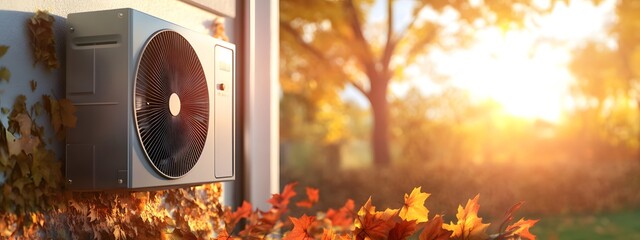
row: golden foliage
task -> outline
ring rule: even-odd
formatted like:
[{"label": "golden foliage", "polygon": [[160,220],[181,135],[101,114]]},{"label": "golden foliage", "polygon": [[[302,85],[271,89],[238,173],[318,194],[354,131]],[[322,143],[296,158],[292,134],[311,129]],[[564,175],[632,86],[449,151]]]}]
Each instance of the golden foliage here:
[{"label": "golden foliage", "polygon": [[476,240],[487,239],[488,235],[486,234],[486,230],[489,224],[482,224],[482,218],[478,217],[479,203],[478,205],[479,194],[473,199],[469,200],[464,208],[461,206],[458,207],[458,212],[456,216],[458,220],[456,224],[453,223],[449,224],[443,224],[443,229],[449,230],[453,232],[451,237],[456,237],[462,239]]},{"label": "golden foliage", "polygon": [[419,223],[428,221],[428,215],[429,211],[424,205],[425,200],[429,197],[429,194],[421,192],[421,186],[413,189],[410,195],[405,194],[404,199],[404,206],[400,210],[399,216],[404,220],[409,221],[414,220]]}]

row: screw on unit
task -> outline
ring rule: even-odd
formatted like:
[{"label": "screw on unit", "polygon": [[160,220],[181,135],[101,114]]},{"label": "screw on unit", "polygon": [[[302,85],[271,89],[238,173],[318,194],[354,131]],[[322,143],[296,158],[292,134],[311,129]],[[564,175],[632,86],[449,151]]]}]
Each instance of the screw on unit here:
[{"label": "screw on unit", "polygon": [[76,30],[72,27],[70,27],[69,30],[70,32],[74,32]]},{"label": "screw on unit", "polygon": [[68,184],[72,184],[72,180],[70,179],[68,179]]},{"label": "screw on unit", "polygon": [[118,13],[118,18],[123,18],[124,14],[122,13]]},{"label": "screw on unit", "polygon": [[123,184],[124,180],[123,182],[123,179],[118,179],[118,184]]}]

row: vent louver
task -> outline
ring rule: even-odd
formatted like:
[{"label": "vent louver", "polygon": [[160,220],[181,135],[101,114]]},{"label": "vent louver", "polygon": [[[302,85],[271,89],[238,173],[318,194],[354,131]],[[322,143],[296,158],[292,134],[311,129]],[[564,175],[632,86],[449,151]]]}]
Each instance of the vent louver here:
[{"label": "vent louver", "polygon": [[178,178],[184,175],[192,169],[198,160],[204,147],[207,135],[209,119],[209,94],[204,71],[196,53],[187,40],[177,32],[165,30],[159,32],[152,36],[143,50],[138,64],[135,85],[135,94],[134,109],[139,139],[148,159],[158,172],[168,178]]}]

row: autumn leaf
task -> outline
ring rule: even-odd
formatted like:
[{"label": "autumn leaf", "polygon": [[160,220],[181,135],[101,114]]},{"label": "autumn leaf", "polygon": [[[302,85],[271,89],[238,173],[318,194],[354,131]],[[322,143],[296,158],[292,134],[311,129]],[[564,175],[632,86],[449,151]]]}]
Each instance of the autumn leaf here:
[{"label": "autumn leaf", "polygon": [[20,114],[25,114],[27,113],[26,106],[26,98],[24,95],[20,95],[18,96],[17,96],[10,113],[9,118],[7,130],[12,133],[19,133],[20,127],[19,123],[14,120],[12,120]]},{"label": "autumn leaf", "polygon": [[30,87],[32,92],[36,92],[35,91],[37,87],[37,82],[34,80],[30,80]]},{"label": "autumn leaf", "polygon": [[0,81],[4,80],[4,81],[8,82],[10,80],[11,76],[11,72],[5,67],[0,67]]},{"label": "autumn leaf", "polygon": [[286,184],[281,194],[273,194],[271,198],[268,201],[274,208],[279,210],[285,213],[291,198],[295,196],[297,194],[294,189],[297,184],[296,182]]},{"label": "autumn leaf", "polygon": [[529,229],[535,225],[539,220],[528,220],[520,219],[519,221],[511,225],[506,228],[506,232],[510,234],[506,238],[511,237],[517,239],[522,239],[522,238],[530,240],[535,240],[536,236],[531,233],[530,233]]},{"label": "autumn leaf", "polygon": [[68,128],[72,128],[76,126],[77,121],[77,117],[75,116],[76,108],[73,104],[72,102],[67,99],[61,99],[59,100],[61,119],[62,125]]},{"label": "autumn leaf", "polygon": [[9,48],[9,46],[4,45],[0,45],[0,58],[1,58],[5,55]]},{"label": "autumn leaf", "polygon": [[424,205],[425,200],[429,197],[430,194],[421,192],[421,187],[417,187],[412,190],[410,195],[405,194],[404,199],[404,204],[400,211],[399,215],[401,219],[408,221],[415,220],[419,223],[428,221],[428,215],[429,211]]},{"label": "autumn leaf", "polygon": [[393,228],[389,231],[389,234],[388,239],[391,240],[402,240],[406,239],[412,235],[415,231],[417,226],[417,224],[415,220],[408,221],[404,220],[403,221],[397,222]]},{"label": "autumn leaf", "polygon": [[241,219],[249,217],[252,211],[252,205],[249,203],[245,201],[244,200],[241,206],[237,208],[235,212],[231,212],[230,210],[224,212],[224,218],[226,227],[231,231]]},{"label": "autumn leaf", "polygon": [[71,101],[67,99],[63,99],[57,100],[52,97],[47,95],[43,95],[43,100],[45,103],[45,109],[49,114],[51,119],[51,123],[55,132],[59,139],[64,138],[65,129],[75,127],[77,123],[77,117],[75,116],[76,108]]},{"label": "autumn leaf", "polygon": [[15,117],[10,120],[18,124],[20,137],[19,139],[15,139],[15,136],[9,132],[6,132],[7,136],[7,140],[9,152],[10,155],[18,155],[23,151],[28,154],[33,154],[34,150],[40,143],[39,138],[31,136],[32,120],[27,114],[21,113]]},{"label": "autumn leaf", "polygon": [[34,61],[34,65],[39,62],[43,63],[50,71],[59,67],[59,63],[57,59],[55,48],[55,40],[53,32],[53,28],[54,18],[46,11],[38,10],[27,22],[33,53]]},{"label": "autumn leaf", "polygon": [[331,225],[335,226],[344,227],[350,227],[353,222],[354,207],[355,207],[354,201],[352,199],[348,199],[343,206],[339,210],[329,209],[326,214],[326,218],[331,221]]},{"label": "autumn leaf", "polygon": [[321,240],[331,240],[335,239],[335,234],[332,229],[328,228],[324,228],[323,230],[323,234],[321,238]]},{"label": "autumn leaf", "polygon": [[452,223],[448,224],[443,224],[443,228],[447,230],[453,231],[452,238],[458,237],[462,239],[477,240],[482,240],[487,239],[488,235],[486,234],[486,230],[490,224],[482,224],[482,218],[478,217],[479,204],[478,203],[479,195],[475,195],[474,199],[468,201],[465,207],[459,206],[456,216],[458,220],[456,224]]},{"label": "autumn leaf", "polygon": [[419,236],[419,240],[446,240],[450,239],[453,232],[445,229],[443,229],[443,219],[441,215],[436,215],[431,221],[427,222],[422,232]]},{"label": "autumn leaf", "polygon": [[315,221],[315,217],[312,216],[310,217],[303,213],[303,216],[298,219],[293,217],[289,218],[295,227],[282,239],[285,240],[310,240],[314,239],[311,233],[311,229]]},{"label": "autumn leaf", "polygon": [[302,201],[297,202],[296,205],[297,206],[299,207],[310,208],[316,203],[319,201],[319,189],[308,187],[306,189],[306,193],[308,198]]},{"label": "autumn leaf", "polygon": [[371,203],[371,198],[369,198],[367,202],[362,206],[358,212],[356,220],[354,221],[355,229],[353,232],[355,239],[387,239],[390,230],[396,225],[392,218],[397,215],[398,209],[387,209],[383,212],[375,211],[375,207]]},{"label": "autumn leaf", "polygon": [[319,239],[324,240],[352,240],[352,238],[348,235],[339,235],[334,232],[331,228],[324,228],[323,231],[322,237]]}]

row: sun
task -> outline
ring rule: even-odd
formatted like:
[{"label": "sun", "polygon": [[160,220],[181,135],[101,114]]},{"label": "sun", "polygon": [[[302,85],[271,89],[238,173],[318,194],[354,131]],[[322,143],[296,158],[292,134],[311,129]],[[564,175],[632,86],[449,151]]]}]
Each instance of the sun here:
[{"label": "sun", "polygon": [[535,46],[529,32],[513,32],[501,33],[496,30],[487,32],[480,36],[483,40],[477,50],[469,53],[466,57],[470,61],[462,62],[457,66],[467,73],[452,77],[453,83],[467,89],[477,100],[490,99],[500,104],[505,111],[513,116],[534,119],[541,119],[552,122],[560,121],[564,106],[563,102],[568,94],[568,87],[571,80],[571,75],[566,66],[570,58],[570,52],[566,49],[562,49],[547,45]]},{"label": "sun", "polygon": [[[535,26],[523,29],[510,30],[506,32],[496,27],[479,30],[475,34],[475,42],[470,48],[451,51],[433,51],[430,57],[432,62],[437,64],[437,71],[449,76],[447,84],[467,90],[474,100],[481,101],[490,100],[498,103],[507,114],[517,117],[543,120],[556,123],[562,120],[562,116],[570,107],[571,98],[569,90],[573,78],[569,69],[572,48],[589,38],[606,38],[606,23],[614,8],[616,1],[606,1],[597,7],[589,1],[576,1],[569,5],[559,4],[552,13],[541,18]],[[433,89],[433,84],[415,82],[423,89]]]}]

